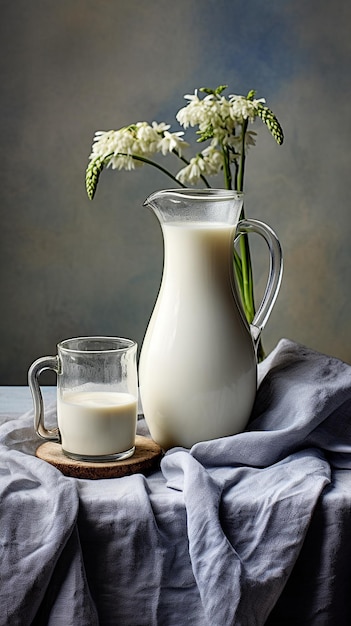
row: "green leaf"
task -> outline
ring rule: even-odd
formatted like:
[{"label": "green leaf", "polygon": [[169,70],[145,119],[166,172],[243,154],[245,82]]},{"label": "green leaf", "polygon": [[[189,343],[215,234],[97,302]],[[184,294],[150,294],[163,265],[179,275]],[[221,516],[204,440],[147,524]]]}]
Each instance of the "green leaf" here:
[{"label": "green leaf", "polygon": [[218,86],[215,90],[215,94],[217,95],[220,95],[226,88],[227,90],[228,85],[220,85],[222,86]]},{"label": "green leaf", "polygon": [[247,95],[247,100],[248,100],[252,101],[254,98],[256,94],[256,90],[250,90]]},{"label": "green leaf", "polygon": [[199,134],[200,136],[197,140],[198,143],[203,142],[213,138],[214,134],[213,126],[211,124],[203,131],[199,131],[201,130],[196,131],[196,134]]},{"label": "green leaf", "polygon": [[214,89],[204,87],[200,88],[199,89],[200,92],[206,93],[210,95],[220,95],[226,88],[227,90],[228,85],[221,85]]},{"label": "green leaf", "polygon": [[210,94],[214,94],[214,90],[209,88],[201,87],[203,88],[199,88],[199,91],[205,93]]},{"label": "green leaf", "polygon": [[284,136],[282,128],[277,118],[272,111],[261,103],[259,103],[257,107],[257,114],[266,125],[277,142],[280,146],[284,140]]}]

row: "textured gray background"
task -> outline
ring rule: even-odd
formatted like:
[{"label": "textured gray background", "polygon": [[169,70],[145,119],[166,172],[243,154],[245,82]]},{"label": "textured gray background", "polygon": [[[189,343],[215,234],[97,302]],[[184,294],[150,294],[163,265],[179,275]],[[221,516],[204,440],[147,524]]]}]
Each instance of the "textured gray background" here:
[{"label": "textured gray background", "polygon": [[[278,147],[265,128],[257,125],[258,143],[249,154],[247,167],[246,214],[267,221],[277,232],[284,248],[285,272],[280,296],[263,337],[266,349],[270,351],[281,337],[288,337],[346,360],[351,361],[350,330],[350,116],[351,4],[342,0],[277,0],[266,2],[259,0],[93,0],[1,0],[1,96],[0,241],[1,333],[0,384],[25,384],[28,365],[40,355],[53,354],[58,340],[85,334],[116,334],[142,340],[158,289],[162,267],[162,238],[156,219],[141,204],[151,191],[169,186],[169,181],[156,171],[144,168],[131,173],[104,171],[93,203],[85,195],[84,174],[94,130],[116,128],[141,120],[169,121],[176,131],[175,112],[185,104],[182,96],[198,87],[229,84],[228,93],[245,93],[253,87],[276,113],[285,131],[285,145]],[[262,246],[254,244],[258,288],[263,285],[267,260]]]}]

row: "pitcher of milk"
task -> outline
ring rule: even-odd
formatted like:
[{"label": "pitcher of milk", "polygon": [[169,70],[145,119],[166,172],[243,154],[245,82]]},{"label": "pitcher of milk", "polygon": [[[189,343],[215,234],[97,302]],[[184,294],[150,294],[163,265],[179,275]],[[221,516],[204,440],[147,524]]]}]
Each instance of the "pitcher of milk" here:
[{"label": "pitcher of milk", "polygon": [[[280,244],[274,232],[264,223],[252,219],[239,220],[243,202],[243,194],[230,190],[202,189],[170,190],[158,191],[149,196],[144,204],[152,209],[161,224],[164,243],[164,268],[159,294],[144,338],[139,361],[139,376],[140,394],[144,415],[152,437],[165,450],[175,446],[190,447],[197,442],[235,434],[242,431],[248,422],[255,398],[257,383],[256,349],[260,334],[266,323],[278,294],[282,273],[282,257]],[[251,325],[246,322],[236,289],[233,268],[233,247],[236,240],[242,233],[259,233],[268,244],[270,256],[270,270],[265,294]]]}]

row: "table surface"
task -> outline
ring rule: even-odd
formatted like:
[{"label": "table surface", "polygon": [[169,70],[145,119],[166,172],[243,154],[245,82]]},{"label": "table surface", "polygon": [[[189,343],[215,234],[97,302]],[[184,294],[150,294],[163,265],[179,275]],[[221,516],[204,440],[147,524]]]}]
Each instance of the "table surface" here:
[{"label": "table surface", "polygon": [[[27,412],[33,408],[33,404],[30,390],[28,386],[0,386],[0,417],[8,415],[8,416],[19,415]],[[53,403],[56,399],[56,386],[41,386],[44,403]]]}]

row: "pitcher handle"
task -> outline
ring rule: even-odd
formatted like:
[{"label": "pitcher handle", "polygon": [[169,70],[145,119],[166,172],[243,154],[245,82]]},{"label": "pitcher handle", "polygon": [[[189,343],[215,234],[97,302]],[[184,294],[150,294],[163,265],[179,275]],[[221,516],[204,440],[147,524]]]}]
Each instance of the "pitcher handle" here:
[{"label": "pitcher handle", "polygon": [[264,238],[268,246],[270,254],[270,266],[268,278],[265,291],[260,305],[250,325],[250,329],[253,340],[257,342],[267,322],[270,315],[278,294],[282,278],[283,268],[283,261],[281,245],[275,233],[269,226],[262,222],[254,219],[243,219],[238,224],[234,242],[243,234],[257,233]]},{"label": "pitcher handle", "polygon": [[59,365],[58,356],[53,357],[42,357],[36,360],[31,366],[28,373],[28,383],[31,391],[34,407],[34,426],[37,433],[41,438],[50,441],[61,442],[59,428],[48,429],[45,427],[44,418],[44,409],[43,400],[38,378],[44,370],[51,369],[58,373],[59,369]]}]

